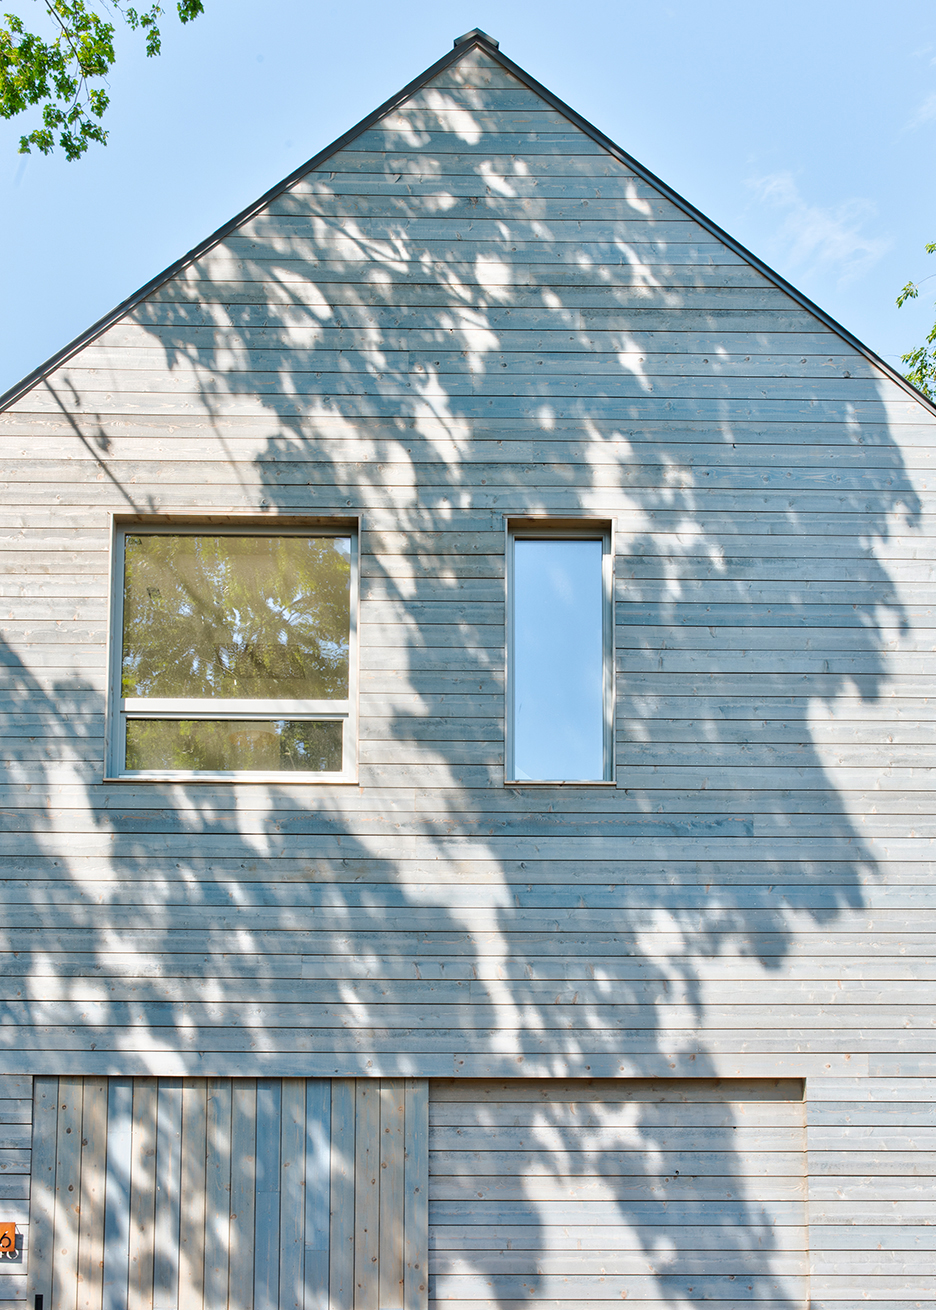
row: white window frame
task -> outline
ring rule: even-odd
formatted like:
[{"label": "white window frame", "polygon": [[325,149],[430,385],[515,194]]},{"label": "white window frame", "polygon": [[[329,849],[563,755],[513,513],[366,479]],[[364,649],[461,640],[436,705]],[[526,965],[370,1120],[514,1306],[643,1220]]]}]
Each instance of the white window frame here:
[{"label": "white window frame", "polygon": [[[505,784],[512,787],[615,786],[615,690],[614,521],[610,519],[511,518],[506,519],[506,598],[507,620],[506,643],[506,721]],[[529,779],[515,777],[515,745],[514,610],[515,587],[514,548],[516,540],[600,540],[602,544],[603,772],[602,779]]]},{"label": "white window frame", "polygon": [[[241,523],[227,516],[223,522],[207,520],[114,521],[111,556],[111,595],[109,619],[109,683],[106,734],[105,781],[156,781],[274,783],[279,786],[357,782],[359,558],[360,522],[354,519],[282,525],[271,519]],[[349,692],[347,700],[121,697],[125,544],[127,535],[302,537],[342,537],[351,539],[351,574],[349,652]],[[232,770],[223,771],[131,770],[126,767],[126,723],[129,718],[244,721],[264,719],[342,722],[342,768],[341,772]]]}]

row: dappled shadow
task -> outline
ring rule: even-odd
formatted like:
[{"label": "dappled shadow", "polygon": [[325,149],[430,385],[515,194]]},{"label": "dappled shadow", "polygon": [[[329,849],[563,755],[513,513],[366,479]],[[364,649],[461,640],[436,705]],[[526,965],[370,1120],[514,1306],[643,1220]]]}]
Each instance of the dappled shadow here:
[{"label": "dappled shadow", "polygon": [[[25,989],[3,1003],[4,1024],[55,1028],[43,1069],[109,1052],[94,1069],[144,1073],[399,1073],[438,1077],[717,1077],[845,1058],[860,1040],[830,1009],[838,964],[872,949],[858,915],[878,866],[875,838],[900,839],[905,808],[879,788],[891,768],[913,768],[917,737],[882,743],[879,708],[898,647],[911,696],[915,655],[900,566],[920,506],[890,423],[905,397],[809,313],[591,142],[555,144],[570,129],[507,86],[498,104],[516,119],[509,141],[481,89],[461,91],[428,90],[155,293],[44,386],[74,388],[69,421],[122,438],[94,456],[143,509],[361,515],[361,788],[100,783],[102,691],[74,675],[43,681],[15,663],[10,728],[25,714],[52,746],[23,747],[30,786],[49,801],[13,819],[22,904],[7,933]],[[617,788],[504,788],[504,516],[534,513],[614,519],[617,551]],[[799,1274],[784,1274],[772,1227],[781,1201],[802,1199],[801,1177],[770,1190],[726,1123],[708,1126],[719,1255],[668,1266],[641,1220],[641,1201],[686,1194],[650,1117],[631,1124],[629,1178],[612,1203],[618,1221],[637,1234],[662,1301],[701,1302],[725,1279],[744,1278],[748,1296],[798,1304]],[[468,1257],[496,1300],[565,1295],[554,1283],[498,1281],[481,1252]],[[56,950],[33,946],[36,917],[55,906]],[[51,781],[48,749],[73,762],[74,782]],[[84,823],[62,851],[59,804]],[[622,1170],[597,1147],[589,1163],[600,1178]],[[540,1216],[524,1235],[535,1253]],[[540,1164],[561,1171],[562,1148]],[[463,1176],[482,1185],[469,1155]]]}]

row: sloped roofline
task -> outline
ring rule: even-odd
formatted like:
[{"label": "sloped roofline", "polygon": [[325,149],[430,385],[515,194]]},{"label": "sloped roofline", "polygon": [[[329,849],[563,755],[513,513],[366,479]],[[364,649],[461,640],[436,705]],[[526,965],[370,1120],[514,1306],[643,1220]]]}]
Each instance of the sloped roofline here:
[{"label": "sloped roofline", "polygon": [[115,323],[165,283],[187,268],[310,172],[320,169],[331,155],[346,147],[434,78],[476,48],[488,55],[639,177],[644,180],[823,323],[935,416],[936,404],[836,320],[723,229],[500,51],[498,43],[478,29],[455,42],[454,48],[336,140],[298,168],[123,301],[7,391],[0,396],[0,411],[23,397],[32,388]]}]

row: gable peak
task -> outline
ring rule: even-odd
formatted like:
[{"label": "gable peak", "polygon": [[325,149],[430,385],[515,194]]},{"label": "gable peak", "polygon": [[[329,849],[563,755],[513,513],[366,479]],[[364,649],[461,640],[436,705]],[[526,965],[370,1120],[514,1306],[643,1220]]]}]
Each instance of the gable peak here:
[{"label": "gable peak", "polygon": [[480,29],[475,28],[455,39],[453,45],[456,47],[472,42],[484,43],[495,49],[499,49],[499,42]]}]

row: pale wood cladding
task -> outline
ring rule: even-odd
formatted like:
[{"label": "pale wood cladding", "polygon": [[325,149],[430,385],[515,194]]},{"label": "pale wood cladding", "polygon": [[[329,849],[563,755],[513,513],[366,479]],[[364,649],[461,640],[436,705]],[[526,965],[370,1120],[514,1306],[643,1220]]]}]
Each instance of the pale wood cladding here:
[{"label": "pale wood cladding", "polygon": [[[932,1078],[810,1078],[805,1108],[809,1147],[810,1197],[809,1254],[813,1303],[820,1305],[905,1298],[915,1301],[926,1295],[936,1253],[930,1180],[925,1171],[902,1174],[910,1151],[920,1164],[936,1123]],[[754,1083],[715,1086],[702,1080],[692,1083],[609,1083],[464,1084],[441,1081],[433,1086],[432,1125],[462,1123],[466,1105],[476,1119],[479,1107],[493,1123],[491,1103],[526,1109],[533,1100],[555,1115],[610,1090],[624,1104],[642,1104],[659,1136],[657,1103],[691,1104],[693,1122],[709,1124],[710,1142],[731,1123],[716,1107],[728,1100],[749,1101]],[[403,1219],[410,1233],[426,1232],[426,1222],[434,1224],[433,1250],[455,1232],[475,1261],[484,1249],[526,1252],[531,1261],[556,1254],[557,1243],[527,1239],[549,1210],[569,1242],[580,1231],[589,1250],[595,1235],[621,1224],[620,1203],[591,1200],[587,1216],[577,1203],[511,1201],[500,1210],[513,1209],[521,1228],[508,1230],[508,1214],[498,1212],[496,1228],[466,1227],[467,1210],[455,1229],[448,1222],[456,1201],[436,1199],[430,1217],[410,1211]],[[16,1259],[0,1261],[0,1310],[23,1304],[26,1296],[25,1260],[28,1253],[28,1183],[32,1080],[6,1076],[0,1084],[0,1120],[3,1124],[2,1218],[16,1221],[19,1235]],[[130,1201],[132,1079],[112,1082],[103,1242],[107,1254],[102,1272],[105,1306],[123,1306],[127,1276],[126,1262],[115,1258]],[[180,1268],[203,1268],[205,1239],[206,1081],[187,1078],[182,1085],[181,1197]],[[42,1237],[52,1232],[56,1118],[55,1078],[37,1081],[36,1189],[33,1202],[40,1262],[50,1259]],[[313,1204],[306,1213],[305,1267],[317,1287],[327,1279],[329,1233],[325,1210]],[[255,1165],[242,1135],[231,1144],[239,1166],[232,1174],[231,1210],[253,1219]],[[326,1122],[328,1102],[354,1107],[353,1082],[319,1080],[308,1086],[310,1122]],[[336,1150],[334,1157],[306,1158],[306,1192],[321,1197],[330,1170],[333,1189],[350,1157]],[[231,1243],[231,1285],[248,1286],[254,1257],[251,1243]],[[708,1241],[718,1231],[704,1227],[701,1205],[689,1226],[680,1225],[670,1203],[662,1227],[675,1223],[678,1240]],[[245,1102],[238,1121],[254,1132],[257,1083],[237,1079],[232,1096]],[[443,1173],[438,1138],[417,1140],[410,1147],[417,1169],[428,1170],[426,1151],[430,1148],[433,1175]],[[390,1119],[400,1116],[394,1083],[377,1084],[381,1100],[390,1099]],[[786,1239],[800,1230],[783,1223],[773,1229],[778,1252],[792,1249]],[[418,1254],[406,1261],[405,1272],[416,1281],[413,1296],[421,1292]],[[393,1181],[384,1196],[391,1216],[401,1206]],[[425,1194],[407,1188],[402,1205],[425,1206]],[[398,1243],[397,1229],[383,1227],[380,1250]],[[263,1214],[268,1241],[278,1233],[268,1204]],[[721,1223],[728,1216],[723,1204],[712,1200],[707,1208]],[[776,1201],[757,1212],[761,1221],[783,1207]],[[348,1223],[352,1210],[336,1208],[335,1223]],[[648,1214],[643,1237],[661,1233]],[[410,1123],[426,1123],[423,1109],[415,1105]],[[581,1232],[587,1218],[595,1231]],[[637,1225],[623,1249],[632,1247]],[[98,1178],[100,1149],[94,1153]],[[747,1112],[738,1121],[753,1122]],[[485,1248],[485,1237],[498,1238]]]},{"label": "pale wood cladding", "polygon": [[16,1247],[11,1254],[0,1254],[0,1310],[10,1310],[26,1296],[26,1263],[29,1251],[29,1209],[32,1130],[32,1078],[0,1074],[0,1222],[13,1222],[16,1226]]},{"label": "pale wood cladding", "polygon": [[807,1180],[803,1088],[797,1080],[769,1082],[542,1080],[484,1083],[456,1080],[431,1084],[429,1142],[430,1306],[572,1307],[620,1299],[656,1306],[681,1303],[763,1303],[792,1308],[808,1304]]},{"label": "pale wood cladding", "polygon": [[807,1084],[807,1137],[810,1173],[809,1231],[812,1305],[841,1308],[869,1302],[920,1303],[932,1299],[936,1266],[936,1230],[931,1221],[936,1194],[933,1143],[936,1132],[936,1085],[930,1061],[897,1056],[876,1061],[877,1078],[816,1078]]},{"label": "pale wood cladding", "polygon": [[[349,1075],[808,1075],[813,1302],[819,1308],[932,1299],[932,850],[936,789],[933,772],[933,415],[798,302],[484,56],[472,55],[145,301],[0,417],[5,674],[0,703],[4,781],[3,1000],[6,1067],[52,1075],[128,1074],[112,1095],[131,1099],[108,1128],[107,1157],[148,1178],[134,1153],[131,1074],[215,1074],[213,1103],[197,1077],[181,1082],[180,1192],[190,1199],[179,1262],[241,1283],[244,1249],[206,1231],[207,1182],[189,1178],[210,1132],[240,1133],[273,1086],[223,1085],[234,1073],[349,1074],[331,1093],[331,1115],[348,1142],[371,1103]],[[109,513],[260,511],[362,513],[361,789],[116,787],[101,784]],[[503,514],[588,512],[617,524],[618,788],[602,791],[503,791]],[[344,1304],[355,1295],[354,1225],[345,1209],[306,1246],[307,1270],[331,1247]],[[237,1214],[269,1231],[279,1194],[269,1179],[220,1172],[211,1187],[240,1186]],[[13,1120],[7,1206],[25,1222],[24,1143]],[[256,1258],[268,1289],[295,1255],[295,1232]],[[140,1185],[138,1220],[173,1230],[177,1212]],[[176,1277],[133,1239],[135,1270],[155,1290]],[[6,1298],[22,1294],[22,1275],[0,1268]],[[105,1253],[120,1220],[105,1200]],[[354,1186],[331,1160],[331,1187]],[[399,1269],[398,1243],[377,1251]]]},{"label": "pale wood cladding", "polygon": [[426,1310],[427,1085],[416,1079],[193,1079],[35,1078],[36,1156],[27,1296],[57,1310],[368,1310]]}]

